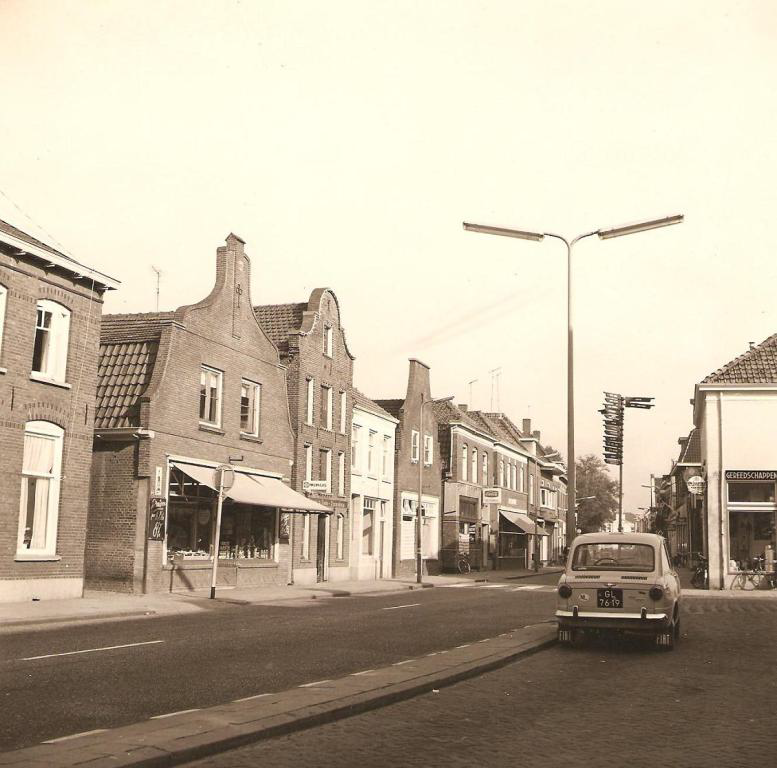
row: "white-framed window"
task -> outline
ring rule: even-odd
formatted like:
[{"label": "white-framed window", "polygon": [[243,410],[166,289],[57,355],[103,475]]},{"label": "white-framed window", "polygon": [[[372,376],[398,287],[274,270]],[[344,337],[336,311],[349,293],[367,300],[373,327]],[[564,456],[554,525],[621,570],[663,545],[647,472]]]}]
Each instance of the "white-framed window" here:
[{"label": "white-framed window", "polygon": [[362,538],[361,551],[363,555],[372,555],[373,553],[375,522],[376,500],[373,498],[365,497],[363,502],[362,519]]},{"label": "white-framed window", "polygon": [[313,477],[313,447],[309,444],[304,445],[305,453],[305,480],[312,481]]},{"label": "white-framed window", "polygon": [[321,423],[323,427],[329,430],[332,430],[333,420],[333,390],[331,386],[321,385]]},{"label": "white-framed window", "polygon": [[319,479],[326,481],[327,485],[326,493],[331,495],[332,489],[332,453],[331,449],[320,449],[320,472]]},{"label": "white-framed window", "polygon": [[369,430],[368,435],[367,458],[367,472],[370,474],[374,474],[377,470],[376,466],[375,447],[375,443],[377,432],[373,430]]},{"label": "white-framed window", "polygon": [[472,483],[477,483],[478,471],[478,453],[477,449],[473,447],[471,451],[471,466],[470,479]]},{"label": "white-framed window", "polygon": [[306,425],[313,425],[314,413],[314,405],[315,383],[313,378],[308,378],[307,381],[306,406]]},{"label": "white-framed window", "polygon": [[519,464],[518,470],[518,474],[517,478],[518,480],[518,490],[523,493],[525,490],[525,481],[524,466]]},{"label": "white-framed window", "polygon": [[549,507],[549,493],[546,488],[542,487],[540,490],[540,503],[542,507]]},{"label": "white-framed window", "polygon": [[351,468],[356,471],[358,471],[360,466],[359,463],[360,435],[361,429],[360,425],[352,424],[351,445]]},{"label": "white-framed window", "polygon": [[44,421],[30,421],[25,424],[24,445],[21,486],[17,549],[17,555],[55,556],[56,552],[57,531],[64,430],[55,424]]},{"label": "white-framed window", "polygon": [[534,476],[531,474],[529,474],[529,498],[528,500],[530,504],[534,504]]},{"label": "white-framed window", "polygon": [[466,445],[463,445],[461,453],[461,466],[460,473],[462,482],[467,482],[468,476],[468,449]]},{"label": "white-framed window", "polygon": [[69,339],[70,317],[70,311],[62,305],[50,300],[42,299],[37,302],[36,324],[32,366],[32,374],[61,383],[66,382],[66,371]]},{"label": "white-framed window", "polygon": [[411,462],[419,462],[419,432],[415,430],[411,430]]},{"label": "white-framed window", "polygon": [[391,437],[384,434],[382,444],[382,459],[381,474],[384,479],[388,477],[390,473],[390,457]]},{"label": "white-framed window", "polygon": [[488,483],[488,454],[484,450],[482,457],[482,484],[487,487]]},{"label": "white-framed window", "polygon": [[433,462],[433,447],[432,436],[424,434],[424,464],[430,467]]},{"label": "white-framed window", "polygon": [[345,391],[340,391],[340,434],[346,434],[347,418],[347,395]]},{"label": "white-framed window", "polygon": [[510,486],[513,490],[517,490],[517,466],[513,463],[511,463],[510,468],[510,472],[511,482]]},{"label": "white-framed window", "polygon": [[307,513],[303,515],[303,523],[302,550],[301,557],[305,560],[310,560],[310,551],[311,549],[310,545],[311,531],[311,514]]},{"label": "white-framed window", "polygon": [[342,452],[338,452],[338,493],[341,497],[345,495],[345,454]]},{"label": "white-framed window", "polygon": [[505,464],[504,460],[500,458],[499,465],[499,485],[502,487],[506,487],[505,478]]},{"label": "white-framed window", "polygon": [[2,354],[2,348],[4,324],[5,315],[7,298],[7,289],[4,285],[0,284],[0,354]]},{"label": "white-framed window", "polygon": [[240,426],[241,433],[252,436],[260,436],[261,390],[261,385],[245,379],[241,381]]},{"label": "white-framed window", "polygon": [[338,513],[336,516],[336,560],[342,560],[344,556],[344,516]]},{"label": "white-framed window", "polygon": [[333,330],[332,326],[327,325],[324,327],[323,340],[323,354],[328,357],[333,357]]},{"label": "white-framed window", "polygon": [[205,365],[201,366],[199,419],[201,423],[217,427],[221,426],[221,410],[223,379],[223,372]]}]

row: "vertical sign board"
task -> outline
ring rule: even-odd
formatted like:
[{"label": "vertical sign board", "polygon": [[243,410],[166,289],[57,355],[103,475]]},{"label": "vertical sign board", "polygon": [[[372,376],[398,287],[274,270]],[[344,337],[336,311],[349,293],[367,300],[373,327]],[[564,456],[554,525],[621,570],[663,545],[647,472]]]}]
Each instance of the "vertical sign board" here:
[{"label": "vertical sign board", "polygon": [[149,501],[149,513],[148,540],[163,541],[165,536],[166,500],[163,496],[152,496]]}]

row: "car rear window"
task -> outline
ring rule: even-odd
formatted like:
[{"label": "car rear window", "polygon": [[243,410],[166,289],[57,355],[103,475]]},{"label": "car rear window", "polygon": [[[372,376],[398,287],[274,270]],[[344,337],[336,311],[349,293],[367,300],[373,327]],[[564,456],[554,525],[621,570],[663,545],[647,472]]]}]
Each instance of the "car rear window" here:
[{"label": "car rear window", "polygon": [[585,570],[627,571],[649,572],[654,570],[654,550],[652,546],[643,544],[602,542],[578,545],[573,553],[572,570],[578,571]]}]

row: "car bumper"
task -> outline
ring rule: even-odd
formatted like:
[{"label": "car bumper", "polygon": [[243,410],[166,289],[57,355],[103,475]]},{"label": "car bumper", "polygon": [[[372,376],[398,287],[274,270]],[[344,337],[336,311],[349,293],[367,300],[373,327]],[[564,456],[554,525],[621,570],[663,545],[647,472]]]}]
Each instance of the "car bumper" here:
[{"label": "car bumper", "polygon": [[555,612],[559,629],[615,629],[624,631],[653,633],[667,627],[670,623],[670,619],[666,613],[628,613],[569,611],[560,609]]}]

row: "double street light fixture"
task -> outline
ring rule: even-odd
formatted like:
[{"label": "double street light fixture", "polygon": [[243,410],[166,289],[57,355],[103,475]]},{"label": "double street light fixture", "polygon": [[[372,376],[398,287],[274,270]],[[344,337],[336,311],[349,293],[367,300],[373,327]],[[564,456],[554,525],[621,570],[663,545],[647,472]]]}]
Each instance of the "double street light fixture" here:
[{"label": "double street light fixture", "polygon": [[[541,241],[547,236],[563,241],[567,248],[567,317],[568,323],[567,346],[567,414],[568,418],[567,431],[567,464],[568,494],[569,498],[575,499],[575,484],[574,401],[573,342],[572,309],[572,276],[571,259],[573,246],[582,239],[595,235],[602,239],[608,239],[681,223],[684,219],[683,214],[678,214],[614,227],[602,228],[582,234],[570,240],[558,234],[506,228],[463,222],[464,230],[485,234],[502,236],[533,241]],[[574,505],[568,505],[566,522],[567,538],[567,545],[571,544],[575,533]]]}]

